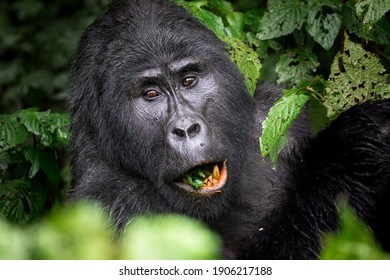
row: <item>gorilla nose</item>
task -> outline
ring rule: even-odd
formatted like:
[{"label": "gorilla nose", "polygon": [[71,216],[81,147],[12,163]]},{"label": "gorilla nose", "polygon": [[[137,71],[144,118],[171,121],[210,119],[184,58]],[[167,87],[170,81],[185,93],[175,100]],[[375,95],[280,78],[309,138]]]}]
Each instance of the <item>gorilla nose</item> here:
[{"label": "gorilla nose", "polygon": [[188,124],[191,125],[187,128],[186,126],[177,127],[173,129],[172,133],[176,135],[181,138],[193,138],[197,136],[201,131],[201,125],[198,123],[194,123],[192,124]]},{"label": "gorilla nose", "polygon": [[168,142],[173,149],[180,153],[199,153],[207,147],[211,140],[211,132],[209,127],[205,121],[201,117],[196,115],[190,116],[182,116],[173,118],[168,126],[168,133],[167,137]]}]

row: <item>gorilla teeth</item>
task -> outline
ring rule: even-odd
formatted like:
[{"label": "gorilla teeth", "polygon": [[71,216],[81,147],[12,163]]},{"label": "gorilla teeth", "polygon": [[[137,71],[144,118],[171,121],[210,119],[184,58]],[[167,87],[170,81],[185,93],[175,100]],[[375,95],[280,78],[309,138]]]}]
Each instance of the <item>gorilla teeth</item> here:
[{"label": "gorilla teeth", "polygon": [[220,177],[220,173],[218,165],[216,164],[213,169],[213,177],[218,180]]},{"label": "gorilla teeth", "polygon": [[[221,163],[213,164],[208,164],[201,166],[196,167],[185,174],[181,179],[181,183],[188,185],[196,189],[205,188],[211,189],[216,188],[220,185],[220,181],[224,182],[226,178],[226,162]],[[221,173],[223,171],[225,179],[221,180]]]}]

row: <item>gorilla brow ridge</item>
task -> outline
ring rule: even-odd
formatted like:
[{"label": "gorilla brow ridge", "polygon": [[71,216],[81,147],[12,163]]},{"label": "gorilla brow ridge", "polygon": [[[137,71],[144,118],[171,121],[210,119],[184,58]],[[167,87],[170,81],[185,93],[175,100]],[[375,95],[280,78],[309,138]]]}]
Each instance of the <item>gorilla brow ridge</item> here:
[{"label": "gorilla brow ridge", "polygon": [[150,68],[141,72],[139,77],[148,81],[153,81],[154,79],[158,79],[162,76],[165,71],[163,70],[167,70],[174,74],[184,74],[190,72],[201,73],[207,69],[207,63],[196,60],[192,60],[191,58],[186,58],[184,59],[177,60],[171,63],[166,66],[160,67]]}]

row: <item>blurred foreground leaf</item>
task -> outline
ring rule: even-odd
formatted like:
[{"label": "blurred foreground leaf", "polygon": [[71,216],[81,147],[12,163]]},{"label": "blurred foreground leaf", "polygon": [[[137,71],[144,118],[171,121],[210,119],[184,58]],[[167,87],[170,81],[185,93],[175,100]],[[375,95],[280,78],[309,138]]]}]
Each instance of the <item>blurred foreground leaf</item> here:
[{"label": "blurred foreground leaf", "polygon": [[216,234],[208,230],[204,224],[193,220],[187,217],[176,215],[167,215],[169,216],[146,217],[142,217],[132,221],[126,233],[122,242],[123,245],[122,258],[127,259],[216,259],[220,258],[219,253],[220,241]]},{"label": "blurred foreground leaf", "polygon": [[377,243],[376,244],[372,233],[368,227],[360,220],[357,217],[354,212],[350,208],[343,204],[342,203],[340,215],[341,220],[340,223],[340,231],[336,234],[326,234],[324,237],[324,249],[321,254],[320,258],[326,260],[371,260],[390,259],[390,254],[384,252]]},{"label": "blurred foreground leaf", "polygon": [[78,260],[89,259],[100,259],[104,260],[113,259],[215,259],[219,258],[220,241],[216,234],[212,232],[204,225],[187,217],[177,215],[142,217],[133,219],[120,240],[114,232],[108,215],[97,204],[83,203],[79,203],[65,208],[58,208],[41,221],[32,225],[21,227],[7,223],[0,219],[0,259],[32,259],[51,260],[74,259]]}]

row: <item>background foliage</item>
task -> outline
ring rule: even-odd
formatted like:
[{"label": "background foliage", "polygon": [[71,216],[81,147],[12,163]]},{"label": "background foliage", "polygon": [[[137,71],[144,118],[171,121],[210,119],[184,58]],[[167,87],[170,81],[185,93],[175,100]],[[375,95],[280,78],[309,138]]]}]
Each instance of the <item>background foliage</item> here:
[{"label": "background foliage", "polygon": [[[129,243],[114,242],[112,231],[104,231],[106,217],[100,216],[94,221],[89,220],[95,206],[52,211],[54,207],[63,205],[70,182],[66,152],[68,136],[69,117],[66,111],[66,98],[68,90],[68,75],[74,50],[80,35],[95,18],[106,10],[110,0],[2,0],[0,4],[0,216],[3,220],[0,224],[0,258],[148,258],[138,254],[135,242],[131,242],[138,230],[129,228]],[[262,81],[283,84],[286,88],[281,99],[274,106],[263,124],[264,132],[260,140],[263,157],[269,155],[275,165],[278,153],[288,140],[288,129],[303,107],[309,103],[313,110],[313,130],[318,131],[330,123],[338,114],[352,106],[368,100],[388,98],[390,93],[389,80],[390,29],[389,16],[390,2],[385,0],[312,0],[275,0],[261,1],[239,0],[234,1],[212,0],[187,1],[175,0],[199,18],[225,42],[233,60],[244,75],[249,93],[254,94],[257,82]],[[363,238],[355,238],[350,234],[356,231],[353,214],[343,215],[343,229],[337,237],[329,237],[323,258],[388,258],[378,247],[372,247],[372,237],[364,230],[359,230]],[[219,244],[215,236],[196,222],[171,217],[161,221],[161,227],[152,229],[156,240],[165,240],[171,234],[170,229],[181,227],[183,222],[194,230],[195,237],[188,238],[190,243],[199,238],[203,248],[210,248],[202,253],[188,253],[178,252],[173,255],[164,255],[168,250],[155,244],[155,258],[218,258],[217,249],[212,244]],[[355,248],[356,240],[366,248],[376,248],[361,254],[339,248]],[[136,240],[148,240],[141,244],[148,246],[151,236],[143,231]],[[102,232],[94,238],[86,238],[94,232]],[[148,220],[143,223],[152,227],[156,220],[151,224]]]}]

